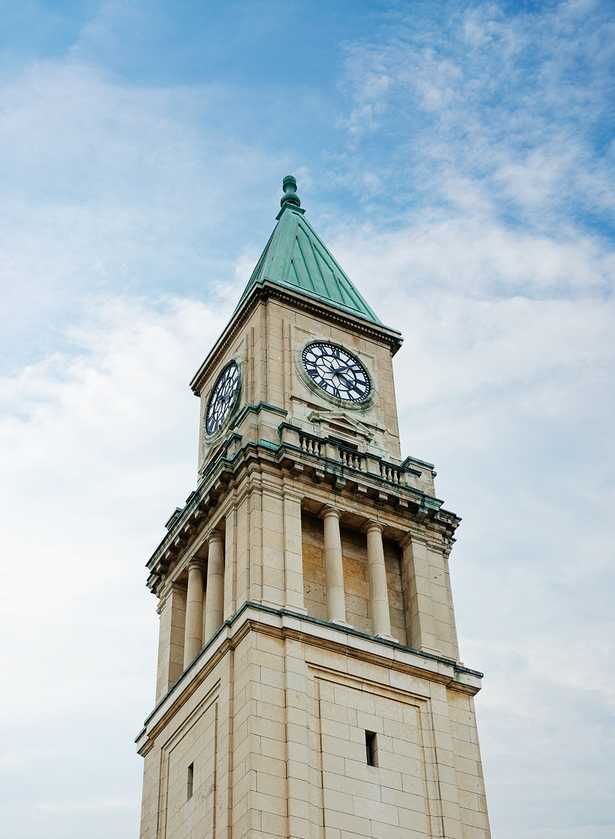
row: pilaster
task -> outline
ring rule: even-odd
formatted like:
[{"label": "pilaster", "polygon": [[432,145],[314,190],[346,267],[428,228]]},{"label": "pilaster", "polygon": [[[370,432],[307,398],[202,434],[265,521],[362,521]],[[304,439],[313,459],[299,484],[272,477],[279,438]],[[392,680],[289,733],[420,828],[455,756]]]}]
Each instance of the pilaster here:
[{"label": "pilaster", "polygon": [[157,675],[156,686],[156,700],[166,693],[179,677],[183,671],[183,655],[186,603],[186,591],[184,587],[177,584],[172,584],[161,597],[158,609],[160,618]]},{"label": "pilaster", "polygon": [[286,607],[296,612],[305,612],[304,599],[303,564],[302,555],[301,494],[284,489],[283,494],[284,561],[285,591],[285,603]]},{"label": "pilaster", "polygon": [[402,545],[402,582],[407,613],[407,624],[410,644],[418,649],[457,659],[459,654],[448,566],[448,552],[445,546],[436,546],[425,538],[413,534],[407,536]]},{"label": "pilaster", "polygon": [[225,532],[224,543],[225,547],[224,566],[224,612],[223,617],[226,621],[233,615],[237,607],[237,575],[238,571],[237,540],[237,510],[236,495],[233,491],[225,518]]}]

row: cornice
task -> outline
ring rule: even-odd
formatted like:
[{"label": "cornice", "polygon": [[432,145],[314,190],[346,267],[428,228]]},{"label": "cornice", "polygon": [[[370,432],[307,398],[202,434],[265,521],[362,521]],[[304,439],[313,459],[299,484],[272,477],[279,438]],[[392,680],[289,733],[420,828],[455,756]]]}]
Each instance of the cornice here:
[{"label": "cornice", "polygon": [[385,326],[380,326],[331,306],[304,293],[296,292],[265,280],[262,284],[255,285],[236,311],[220,336],[190,382],[190,386],[194,394],[199,396],[202,384],[209,368],[216,363],[234,339],[237,333],[259,301],[271,298],[283,301],[303,311],[309,312],[329,322],[341,325],[358,333],[387,344],[393,356],[401,346],[403,340],[400,332]]},{"label": "cornice", "polygon": [[[297,428],[284,424],[280,432],[282,439],[277,444],[267,440],[247,443],[229,457],[224,449],[208,467],[197,488],[188,496],[185,507],[171,517],[169,530],[145,565],[151,572],[146,583],[151,590],[156,592],[171,563],[191,552],[194,543],[203,532],[203,524],[210,522],[209,511],[213,508],[219,516],[221,499],[235,488],[246,473],[262,485],[263,480],[262,469],[274,470],[281,477],[291,475],[293,480],[310,488],[305,497],[315,498],[324,490],[325,499],[333,488],[342,502],[344,498],[361,507],[368,503],[383,511],[389,510],[402,520],[404,530],[416,530],[431,541],[443,539],[445,544],[451,544],[460,519],[453,513],[444,509],[442,501],[413,486],[403,485],[387,476],[399,477],[401,467],[386,463],[380,471],[384,477],[354,469],[339,460],[306,451],[299,445],[283,440],[286,428],[299,433]],[[238,435],[231,435],[234,442]]]}]

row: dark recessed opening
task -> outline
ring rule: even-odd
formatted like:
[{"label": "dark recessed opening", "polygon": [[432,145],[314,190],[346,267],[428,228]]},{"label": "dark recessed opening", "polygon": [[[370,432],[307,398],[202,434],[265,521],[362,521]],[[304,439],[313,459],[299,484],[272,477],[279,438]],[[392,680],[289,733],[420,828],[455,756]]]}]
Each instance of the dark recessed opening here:
[{"label": "dark recessed opening", "polygon": [[366,730],[365,733],[366,757],[367,763],[368,765],[378,767],[377,734],[374,732]]},{"label": "dark recessed opening", "polygon": [[191,798],[193,794],[194,774],[194,764],[192,763],[188,766],[187,777],[187,799]]}]

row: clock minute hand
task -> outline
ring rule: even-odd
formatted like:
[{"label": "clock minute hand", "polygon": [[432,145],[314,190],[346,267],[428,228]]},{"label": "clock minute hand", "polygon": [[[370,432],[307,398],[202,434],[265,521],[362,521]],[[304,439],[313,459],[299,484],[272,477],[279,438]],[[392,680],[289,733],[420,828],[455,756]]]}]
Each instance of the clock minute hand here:
[{"label": "clock minute hand", "polygon": [[337,374],[339,379],[343,381],[348,389],[352,389],[354,386],[354,382],[344,375],[339,373],[339,371],[336,371],[336,375]]}]

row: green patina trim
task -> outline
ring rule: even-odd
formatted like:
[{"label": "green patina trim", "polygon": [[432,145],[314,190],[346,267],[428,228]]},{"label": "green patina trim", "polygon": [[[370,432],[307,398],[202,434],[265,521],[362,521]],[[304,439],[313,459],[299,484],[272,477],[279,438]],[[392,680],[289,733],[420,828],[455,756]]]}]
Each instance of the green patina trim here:
[{"label": "green patina trim", "polygon": [[278,451],[281,447],[281,445],[262,438],[257,441],[257,445],[268,449],[272,451]]},{"label": "green patina trim", "polygon": [[[278,433],[281,439],[283,430],[288,429],[316,441],[324,442],[328,439],[340,448],[347,448],[343,441],[331,436],[328,438],[323,438],[315,434],[305,431],[300,427],[287,422],[283,422],[278,427]],[[396,468],[400,468],[405,472],[407,472],[419,477],[422,473],[408,465],[408,461],[416,460],[412,458],[407,458]],[[384,458],[379,455],[370,452],[368,456],[379,462],[387,464],[390,463]],[[300,450],[294,444],[286,442],[284,445],[291,447],[296,450]],[[311,457],[315,456],[301,450],[305,454]],[[348,449],[353,452],[357,450],[351,447]],[[372,473],[365,473],[375,477]],[[343,468],[352,468],[346,466]],[[317,457],[322,457],[318,454]]]},{"label": "green patina trim", "polygon": [[169,517],[164,526],[168,531],[172,528],[183,512],[184,507],[176,507],[172,514]]},{"label": "green patina trim", "polygon": [[262,410],[266,410],[284,417],[288,416],[288,411],[272,404],[260,401],[259,403],[246,405],[236,416],[233,421],[231,427],[235,428],[242,419],[249,413],[259,414]]},{"label": "green patina trim", "polygon": [[423,460],[419,458],[408,455],[404,460],[402,464],[403,465],[408,462],[412,462],[433,470],[434,468],[434,464]]},{"label": "green patina trim", "polygon": [[[346,473],[354,473],[386,486],[394,486],[397,490],[417,497],[420,501],[420,507],[428,507],[434,510],[440,510],[444,502],[432,496],[427,495],[424,491],[414,487],[392,484],[385,479],[373,473],[354,469],[338,461],[316,454],[309,453],[292,443],[286,442],[277,447],[281,450],[290,450],[304,457],[323,463],[325,473],[342,476]],[[310,435],[314,439],[323,439]],[[387,462],[375,456],[375,459]]]}]

